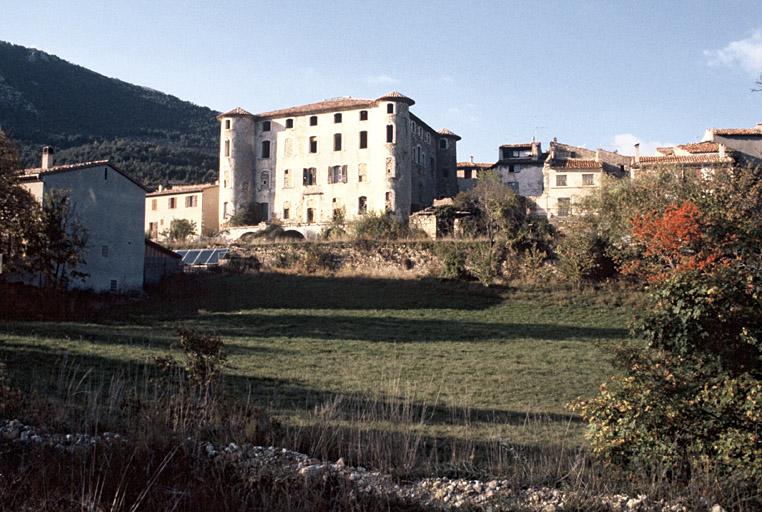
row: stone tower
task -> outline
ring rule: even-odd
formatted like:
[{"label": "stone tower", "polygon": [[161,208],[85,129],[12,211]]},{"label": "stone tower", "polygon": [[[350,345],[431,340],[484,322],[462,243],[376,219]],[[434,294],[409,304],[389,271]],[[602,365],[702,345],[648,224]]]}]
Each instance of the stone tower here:
[{"label": "stone tower", "polygon": [[408,145],[403,143],[409,139],[409,107],[416,103],[412,99],[394,90],[376,99],[385,114],[384,120],[386,133],[386,142],[384,148],[386,163],[386,173],[387,183],[385,197],[385,209],[394,211],[399,219],[406,219],[410,214],[412,177],[411,172],[412,155],[408,149]]},{"label": "stone tower", "polygon": [[255,158],[255,119],[253,115],[242,108],[238,107],[230,111],[221,114],[216,117],[220,121],[219,186],[219,212],[220,228],[228,223],[231,216],[245,208],[254,200]]}]

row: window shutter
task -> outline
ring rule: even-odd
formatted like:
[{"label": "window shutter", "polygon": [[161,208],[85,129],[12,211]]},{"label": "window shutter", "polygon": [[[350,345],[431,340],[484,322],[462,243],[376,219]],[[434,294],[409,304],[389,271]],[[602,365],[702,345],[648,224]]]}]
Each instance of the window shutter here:
[{"label": "window shutter", "polygon": [[306,169],[303,169],[303,186],[306,186],[308,183],[308,169],[304,168]]},{"label": "window shutter", "polygon": [[342,168],[342,181],[343,183],[347,183],[348,181],[348,167],[347,165],[343,165]]}]

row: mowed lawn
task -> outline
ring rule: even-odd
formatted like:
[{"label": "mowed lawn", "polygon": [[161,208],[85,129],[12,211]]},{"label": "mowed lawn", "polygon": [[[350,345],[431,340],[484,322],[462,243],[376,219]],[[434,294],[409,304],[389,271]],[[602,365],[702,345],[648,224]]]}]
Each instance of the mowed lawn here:
[{"label": "mowed lawn", "polygon": [[428,280],[397,280],[268,274],[254,275],[213,274],[184,276],[147,298],[118,308],[91,322],[0,322],[0,358],[8,364],[13,379],[27,388],[57,372],[65,353],[82,367],[106,374],[134,369],[173,349],[176,327],[192,328],[222,336],[230,364],[228,381],[240,392],[253,397],[284,418],[303,422],[314,409],[342,393],[360,397],[381,397],[401,394],[436,411],[423,427],[438,435],[508,436],[532,443],[559,439],[559,432],[567,432],[572,441],[579,440],[582,426],[565,406],[572,399],[592,396],[612,371],[613,349],[628,340],[627,323],[630,312],[605,292],[536,293],[484,290],[476,285]]}]

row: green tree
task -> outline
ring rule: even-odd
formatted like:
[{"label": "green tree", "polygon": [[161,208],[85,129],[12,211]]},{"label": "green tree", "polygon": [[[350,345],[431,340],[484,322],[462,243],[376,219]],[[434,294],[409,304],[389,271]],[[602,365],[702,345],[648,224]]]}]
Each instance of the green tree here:
[{"label": "green tree", "polygon": [[40,209],[38,204],[31,195],[18,184],[18,157],[15,146],[0,130],[0,252],[3,256],[3,271],[14,270],[22,270],[28,265],[27,256],[28,243],[34,234],[39,221]]},{"label": "green tree", "polygon": [[162,233],[162,237],[172,242],[184,242],[196,233],[197,227],[195,222],[187,219],[175,219],[170,222],[170,227]]},{"label": "green tree", "polygon": [[36,231],[30,240],[28,255],[31,260],[31,269],[41,273],[45,286],[61,289],[65,289],[72,279],[84,279],[88,275],[76,269],[85,262],[84,255],[87,244],[88,236],[86,230],[79,220],[76,214],[75,206],[67,193],[59,190],[54,190],[44,196],[40,221]]}]

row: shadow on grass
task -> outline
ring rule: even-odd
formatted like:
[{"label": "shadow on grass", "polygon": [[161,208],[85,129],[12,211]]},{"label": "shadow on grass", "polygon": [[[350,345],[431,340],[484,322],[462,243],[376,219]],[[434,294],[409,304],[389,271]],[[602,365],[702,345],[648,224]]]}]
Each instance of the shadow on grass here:
[{"label": "shadow on grass", "polygon": [[195,317],[200,311],[225,312],[258,308],[289,309],[397,310],[434,309],[481,310],[500,303],[501,297],[497,291],[465,283],[445,282],[433,279],[416,280],[315,276],[264,273],[260,274],[210,274],[183,275],[168,281],[146,301],[113,309],[107,319],[115,320],[126,316],[168,319]]}]

